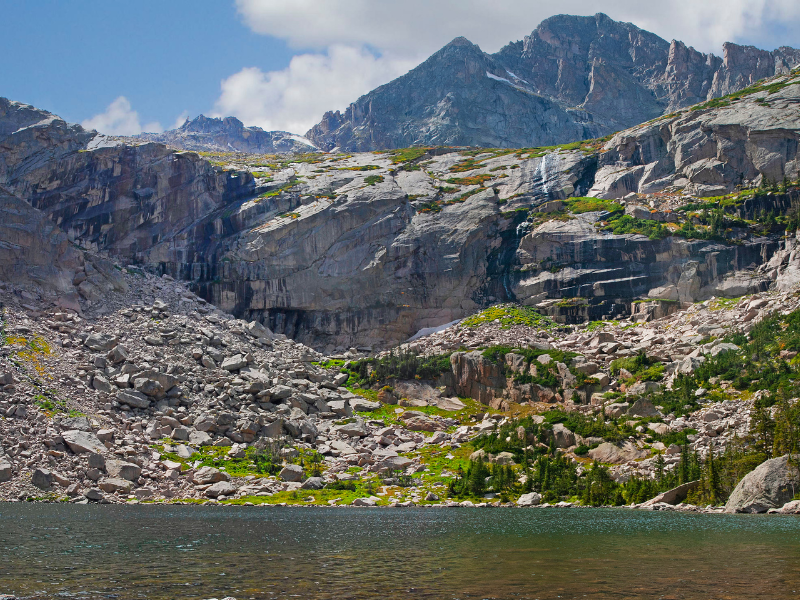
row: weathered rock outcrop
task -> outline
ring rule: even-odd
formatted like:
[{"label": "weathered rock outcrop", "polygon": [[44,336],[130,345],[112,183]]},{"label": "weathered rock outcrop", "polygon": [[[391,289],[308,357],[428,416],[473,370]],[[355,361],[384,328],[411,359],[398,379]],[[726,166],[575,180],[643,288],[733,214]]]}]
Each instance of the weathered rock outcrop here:
[{"label": "weathered rock outcrop", "polygon": [[518,147],[557,144],[610,133],[706,100],[740,90],[760,79],[788,72],[800,63],[800,51],[785,46],[771,52],[729,43],[723,45],[723,58],[701,53],[677,41],[670,43],[629,23],[616,22],[602,13],[591,17],[560,15],[545,20],[523,41],[510,43],[494,55],[487,55],[464,38],[458,38],[409,73],[361,97],[343,112],[329,112],[305,135],[321,148],[360,151],[422,145],[459,144],[479,146]]},{"label": "weathered rock outcrop", "polygon": [[0,98],[0,184],[45,214],[66,233],[68,237],[87,249],[110,252],[128,260],[147,260],[146,252],[155,244],[178,237],[183,229],[239,197],[254,193],[253,175],[227,171],[214,167],[194,153],[178,153],[152,143],[133,146],[111,142],[94,132],[87,132],[77,125],[69,125],[54,115],[20,103]]},{"label": "weathered rock outcrop", "polygon": [[282,131],[266,131],[259,127],[247,127],[236,117],[212,118],[201,115],[194,119],[185,121],[179,128],[159,133],[143,133],[131,139],[142,140],[161,143],[187,150],[255,153],[259,154],[308,152],[317,149],[312,143],[297,135]]},{"label": "weathered rock outcrop", "polygon": [[[767,288],[769,281],[766,277],[753,275],[734,290],[726,290],[731,284],[724,279],[724,274],[763,262],[763,257],[773,255],[780,245],[777,239],[759,238],[734,245],[671,236],[653,240],[638,234],[617,235],[596,230],[595,223],[600,215],[596,213],[586,213],[568,221],[548,220],[519,241],[517,258],[522,267],[513,291],[518,300],[531,304],[540,304],[552,298],[580,298],[589,300],[587,304],[576,303],[562,307],[561,314],[573,313],[570,323],[630,312],[630,300],[659,287],[672,289],[674,297],[666,298],[673,301],[692,302],[714,296],[732,296],[758,292]],[[741,285],[746,289],[739,294]]]},{"label": "weathered rock outcrop", "polygon": [[731,513],[763,513],[772,508],[779,508],[791,500],[800,489],[800,471],[797,466],[789,461],[790,456],[786,455],[781,457],[765,461],[741,480],[732,493],[725,507],[725,511]]},{"label": "weathered rock outcrop", "polygon": [[800,142],[800,72],[770,82],[759,91],[737,99],[721,100],[717,106],[710,105],[653,121],[617,134],[606,145],[601,155],[595,182],[589,195],[604,198],[619,198],[631,192],[647,193],[658,191],[670,186],[682,187],[688,195],[711,196],[727,193],[737,185],[759,183],[765,178],[773,182],[797,178],[800,173],[798,146]]}]

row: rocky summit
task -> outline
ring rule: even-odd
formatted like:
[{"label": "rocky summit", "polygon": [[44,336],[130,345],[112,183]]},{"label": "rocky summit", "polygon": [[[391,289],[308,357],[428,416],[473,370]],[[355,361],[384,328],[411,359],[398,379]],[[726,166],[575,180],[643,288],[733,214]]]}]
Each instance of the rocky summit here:
[{"label": "rocky summit", "polygon": [[130,139],[158,142],[173,147],[185,150],[220,152],[239,152],[265,154],[276,153],[301,153],[317,150],[313,143],[300,136],[282,131],[265,131],[258,127],[247,127],[236,117],[212,118],[201,115],[194,119],[185,121],[179,128],[159,133],[142,133]]},{"label": "rocky summit", "polygon": [[[391,135],[357,130],[385,148],[369,152],[270,153],[277,147],[237,121],[199,118],[159,141],[102,136],[30,105],[0,98],[0,461],[0,499],[97,503],[163,502],[343,506],[630,506],[650,510],[800,513],[796,496],[800,434],[800,163],[798,159],[800,76],[788,48],[765,54],[728,46],[730,61],[700,60],[689,50],[600,15],[591,19],[559,17],[542,24],[531,38],[490,58],[460,38],[410,75],[415,84],[393,82],[383,91],[423,105],[414,85],[435,94],[461,85],[448,102],[466,112],[486,101],[474,84],[498,87],[505,101],[484,109],[487,148],[470,148],[468,139],[435,133],[430,145],[394,148]],[[619,102],[618,120],[639,123],[605,138],[581,139],[604,132],[587,107],[563,109],[583,75],[569,70],[592,55],[591,110],[603,111],[602,77],[649,91],[652,104]],[[567,144],[543,147],[517,144],[502,114],[524,98],[533,114],[569,131]],[[675,74],[702,63],[713,83],[658,88],[662,71]],[[561,84],[548,88],[552,48],[559,46]],[[441,71],[440,88],[426,84],[427,68]],[[768,78],[742,58],[755,53]],[[506,77],[543,90],[535,96]],[[438,122],[453,125],[445,102]],[[463,120],[452,132],[470,131]]]},{"label": "rocky summit", "polygon": [[509,44],[491,56],[464,38],[459,37],[405,75],[362,96],[343,112],[330,111],[305,136],[322,149],[354,152],[422,145],[461,145],[510,148],[549,145],[602,136],[697,103],[739,91],[764,78],[787,73],[800,63],[800,50],[784,47],[771,51],[725,43],[722,57],[701,53],[679,41],[668,42],[631,24],[614,21],[602,13],[591,17],[560,15],[544,20],[526,39]]}]

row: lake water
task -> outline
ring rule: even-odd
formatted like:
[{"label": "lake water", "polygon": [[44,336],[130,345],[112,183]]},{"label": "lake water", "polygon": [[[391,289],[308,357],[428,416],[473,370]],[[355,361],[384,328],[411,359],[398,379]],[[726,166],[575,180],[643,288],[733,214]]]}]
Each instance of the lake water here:
[{"label": "lake water", "polygon": [[783,599],[800,597],[800,518],[784,516],[705,515],[601,509],[494,510],[468,509],[320,509],[261,507],[97,506],[26,504],[0,504],[0,592],[26,598],[146,599],[221,598],[230,594],[240,600],[286,598],[321,599],[634,599]]}]

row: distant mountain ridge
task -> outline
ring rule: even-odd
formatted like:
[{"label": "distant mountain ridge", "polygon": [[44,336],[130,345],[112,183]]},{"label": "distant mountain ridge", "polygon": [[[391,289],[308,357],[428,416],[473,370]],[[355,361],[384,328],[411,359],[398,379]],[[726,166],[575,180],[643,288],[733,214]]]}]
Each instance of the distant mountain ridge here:
[{"label": "distant mountain ridge", "polygon": [[464,38],[457,38],[407,74],[364,95],[343,112],[329,111],[305,136],[324,150],[363,151],[421,145],[466,145],[486,147],[520,147],[550,145],[605,135],[675,111],[680,108],[737,91],[765,77],[787,73],[800,62],[800,50],[784,47],[771,51],[729,43],[723,44],[723,57],[701,53],[679,41],[669,42],[630,23],[618,22],[601,13],[591,17],[560,15],[544,20],[525,40],[511,43],[491,56]]},{"label": "distant mountain ridge", "polygon": [[209,151],[238,152],[260,154],[283,153],[300,153],[316,150],[315,145],[301,136],[283,131],[266,131],[259,127],[246,127],[237,117],[214,118],[207,117],[201,114],[194,119],[185,121],[181,127],[161,133],[143,133],[132,137],[136,139],[158,142],[188,150]]}]

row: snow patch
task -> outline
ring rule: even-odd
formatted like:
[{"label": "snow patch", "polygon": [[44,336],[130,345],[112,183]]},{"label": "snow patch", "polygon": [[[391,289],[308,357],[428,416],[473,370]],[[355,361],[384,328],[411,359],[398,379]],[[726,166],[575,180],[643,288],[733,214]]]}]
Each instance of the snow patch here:
[{"label": "snow patch", "polygon": [[413,341],[425,336],[440,332],[460,322],[461,318],[457,320],[453,321],[439,326],[433,327],[424,328],[418,331],[417,333],[407,340],[407,342]]}]

